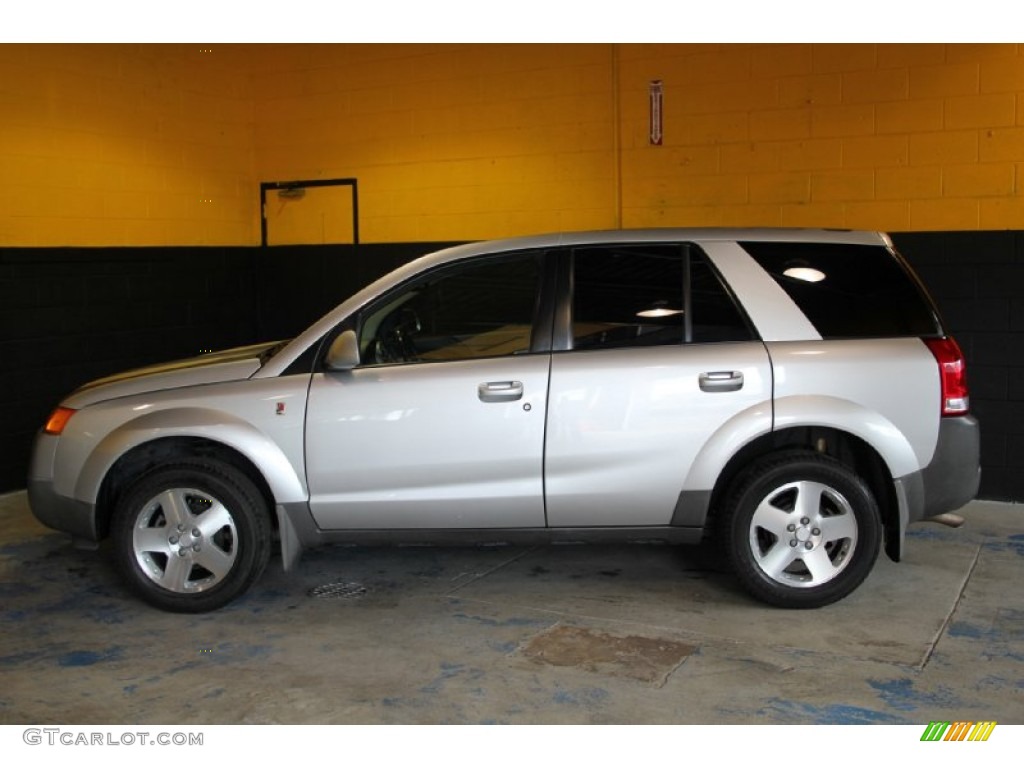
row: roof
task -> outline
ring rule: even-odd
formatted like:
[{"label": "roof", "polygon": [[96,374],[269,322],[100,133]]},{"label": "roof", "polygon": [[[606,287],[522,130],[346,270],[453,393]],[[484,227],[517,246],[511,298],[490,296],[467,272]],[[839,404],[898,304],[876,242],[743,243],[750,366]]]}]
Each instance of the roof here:
[{"label": "roof", "polygon": [[538,248],[549,248],[581,245],[647,242],[779,241],[792,242],[819,242],[870,245],[890,245],[888,235],[874,231],[786,228],[648,228],[589,231],[545,234],[497,240],[484,241],[451,247],[429,254],[426,258],[439,263],[482,254]]}]

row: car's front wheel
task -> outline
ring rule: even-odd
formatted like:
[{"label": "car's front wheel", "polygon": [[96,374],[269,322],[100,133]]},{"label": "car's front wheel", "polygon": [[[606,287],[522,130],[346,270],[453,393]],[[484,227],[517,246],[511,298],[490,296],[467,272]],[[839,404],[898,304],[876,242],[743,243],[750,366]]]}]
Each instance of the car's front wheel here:
[{"label": "car's front wheel", "polygon": [[882,528],[877,503],[866,483],[846,466],[823,454],[796,451],[765,458],[751,466],[738,480],[727,501],[723,521],[723,539],[729,559],[740,581],[751,594],[770,604],[788,608],[817,608],[846,597],[864,581],[874,564],[881,548]]},{"label": "car's front wheel", "polygon": [[120,569],[133,590],[149,603],[164,610],[195,613],[218,609],[245,592],[267,566],[271,548],[271,529],[266,501],[253,482],[242,472],[223,462],[205,458],[186,460],[151,471],[135,482],[120,499],[112,520],[115,555]]}]

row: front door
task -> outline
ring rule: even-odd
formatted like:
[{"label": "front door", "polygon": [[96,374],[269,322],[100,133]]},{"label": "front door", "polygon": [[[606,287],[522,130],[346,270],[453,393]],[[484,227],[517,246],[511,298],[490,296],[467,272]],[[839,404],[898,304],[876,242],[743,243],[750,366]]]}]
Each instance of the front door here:
[{"label": "front door", "polygon": [[543,455],[550,354],[533,337],[541,282],[542,258],[534,253],[475,261],[423,277],[373,303],[357,319],[362,364],[350,371],[314,373],[310,387],[306,428],[306,466],[313,516],[322,529],[398,529],[540,527],[544,526]]}]

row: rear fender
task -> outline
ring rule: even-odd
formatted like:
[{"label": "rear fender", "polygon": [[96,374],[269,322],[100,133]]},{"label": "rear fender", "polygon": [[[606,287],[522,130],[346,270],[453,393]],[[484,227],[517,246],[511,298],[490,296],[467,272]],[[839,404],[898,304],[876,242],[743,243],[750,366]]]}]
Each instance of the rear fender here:
[{"label": "rear fender", "polygon": [[774,429],[778,431],[789,428],[810,427],[822,427],[831,428],[854,435],[876,451],[888,468],[890,478],[898,478],[921,470],[919,459],[907,437],[885,416],[848,400],[825,396],[796,395],[777,399],[775,403]]},{"label": "rear fender", "polygon": [[736,414],[717,429],[706,442],[690,468],[683,487],[683,491],[702,491],[711,492],[722,470],[733,456],[744,446],[761,436],[770,433],[772,429],[772,409],[770,401],[765,401],[742,411]]},{"label": "rear fender", "polygon": [[[816,396],[796,396],[777,400],[773,418],[769,402],[742,411],[721,426],[705,444],[687,474],[680,499],[691,507],[696,504],[699,508],[688,509],[684,515],[677,509],[676,519],[686,519],[690,525],[701,524],[713,491],[718,485],[722,472],[741,450],[763,436],[789,428],[814,427],[828,427],[856,436],[876,451],[886,466],[890,481],[915,473],[919,468],[917,458],[909,442],[892,423],[880,415],[846,400]],[[901,503],[900,513],[905,525],[906,510]]]}]

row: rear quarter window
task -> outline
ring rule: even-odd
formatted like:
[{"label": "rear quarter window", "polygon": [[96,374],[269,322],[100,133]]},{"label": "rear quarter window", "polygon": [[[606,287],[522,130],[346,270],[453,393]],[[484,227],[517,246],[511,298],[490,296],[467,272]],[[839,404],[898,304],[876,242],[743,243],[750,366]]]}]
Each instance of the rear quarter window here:
[{"label": "rear quarter window", "polygon": [[824,339],[847,338],[873,338],[941,335],[941,327],[932,303],[911,271],[897,256],[883,246],[820,243],[744,242],[740,245],[768,272],[800,309]]}]

